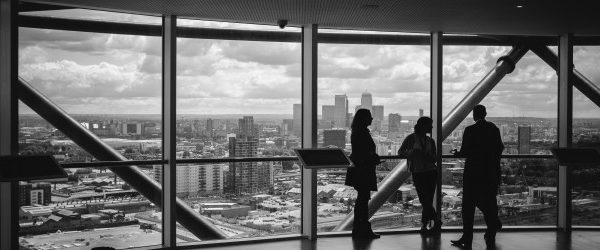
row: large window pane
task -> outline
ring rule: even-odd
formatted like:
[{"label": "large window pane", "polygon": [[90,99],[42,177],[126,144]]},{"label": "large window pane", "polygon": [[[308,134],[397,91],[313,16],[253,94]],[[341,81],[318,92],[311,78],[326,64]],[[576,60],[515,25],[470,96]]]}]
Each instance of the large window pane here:
[{"label": "large window pane", "polygon": [[[557,80],[555,71],[546,64],[532,52],[528,52],[517,64],[513,72],[505,76],[481,102],[487,109],[487,120],[492,122],[499,128],[505,148],[503,154],[550,154],[550,148],[556,146]],[[505,225],[554,225],[556,221],[556,163],[549,159],[503,159],[501,163],[502,181],[497,198],[500,218]],[[483,78],[496,64],[498,58],[507,54],[511,48],[494,46],[444,46],[444,75],[443,112],[446,116]],[[444,160],[442,168],[443,210],[444,226],[463,225],[460,211],[462,199],[462,176],[464,169],[464,159],[449,158]],[[474,123],[471,112],[450,134],[442,143],[442,154],[450,154],[451,149],[460,149],[464,128]],[[475,224],[484,223],[480,211],[476,209]]]},{"label": "large window pane", "polygon": [[[350,127],[355,111],[361,108],[369,109],[374,119],[370,128],[371,134],[375,142],[378,154],[382,156],[396,155],[402,140],[412,132],[412,128],[419,116],[430,114],[430,46],[407,46],[372,44],[367,45],[345,44],[332,44],[320,43],[318,50],[318,147],[331,147],[342,148],[349,154],[351,150]],[[317,219],[319,232],[329,232],[351,213],[358,193],[351,187],[344,185],[346,169],[336,170],[318,170],[318,206]],[[405,210],[402,195],[393,195],[371,219],[373,229],[412,227],[408,219],[414,211]],[[401,164],[405,160],[389,160],[377,167],[378,183],[393,169]],[[362,32],[322,30],[321,33],[355,33],[381,35],[402,35],[398,33]],[[410,185],[409,179],[405,184]]]},{"label": "large window pane", "polygon": [[[300,117],[297,109],[301,103],[301,65],[300,42],[232,41],[228,40],[177,38],[177,159],[293,156],[293,148],[301,147],[300,128]],[[177,195],[232,238],[242,238],[295,233],[299,233],[300,211],[299,189],[300,185],[300,172],[298,164],[290,161],[276,162],[243,162],[196,165],[178,165]],[[271,31],[279,30],[277,26],[269,26],[180,19],[177,24],[181,27],[200,27],[204,28]],[[207,175],[221,183],[210,192],[204,189],[210,186]],[[299,32],[298,28],[286,29],[286,32]],[[287,195],[291,192],[298,195]]]},{"label": "large window pane", "polygon": [[[572,225],[589,225],[596,226],[600,225],[600,212],[598,208],[600,207],[600,169],[596,166],[581,166],[573,170],[573,190]],[[600,151],[600,108],[574,87],[573,120],[573,146],[580,147],[594,148]],[[600,71],[597,66],[597,62],[600,55],[600,47],[575,46],[574,49],[574,59],[575,69],[577,70],[597,86],[600,82]]]},{"label": "large window pane", "polygon": [[[53,102],[120,155],[133,160],[158,159],[162,158],[161,99],[161,70],[153,65],[161,61],[161,37],[151,37],[25,28],[19,28],[19,76]],[[20,210],[19,214],[21,246],[30,249],[87,249],[100,246],[110,246],[119,249],[143,246],[160,245],[162,240],[161,233],[149,218],[161,219],[160,209],[133,188],[137,183],[126,183],[107,168],[90,168],[69,169],[69,179],[44,182],[20,182]],[[23,155],[53,155],[60,163],[96,161],[95,152],[87,151],[83,142],[81,148],[69,138],[63,128],[55,127],[35,113],[35,109],[19,102],[19,153]],[[27,15],[64,17],[74,19],[85,18],[119,21],[135,21],[160,23],[162,18],[87,10],[71,9],[55,11],[31,12]],[[152,168],[141,166],[142,174],[153,176]]]}]

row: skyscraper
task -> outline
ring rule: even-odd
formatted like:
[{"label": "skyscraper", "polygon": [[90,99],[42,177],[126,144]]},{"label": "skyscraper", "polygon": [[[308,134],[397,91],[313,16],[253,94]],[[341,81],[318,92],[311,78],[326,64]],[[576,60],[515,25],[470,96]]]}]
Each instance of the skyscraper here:
[{"label": "skyscraper", "polygon": [[302,105],[300,104],[294,104],[293,107],[293,127],[292,125],[293,134],[299,137],[301,136],[301,132],[302,126],[301,122],[302,118]]},{"label": "skyscraper", "polygon": [[346,130],[342,129],[335,129],[331,130],[323,130],[323,147],[333,146],[344,149],[346,144]]},{"label": "skyscraper", "polygon": [[256,136],[254,126],[253,120],[253,116],[244,116],[243,118],[238,120],[238,126],[239,130],[238,135],[240,136],[251,137],[249,136],[254,137]]},{"label": "skyscraper", "polygon": [[361,108],[367,109],[371,111],[372,111],[373,106],[373,102],[371,93],[365,92],[361,94]]},{"label": "skyscraper", "polygon": [[388,129],[389,133],[399,133],[401,128],[401,120],[402,118],[400,114],[394,113],[390,113],[388,117]]},{"label": "skyscraper", "polygon": [[334,121],[334,105],[323,105],[322,108],[322,120],[329,121]]},{"label": "skyscraper", "polygon": [[[227,192],[232,193],[253,193],[270,190],[272,185],[267,185],[268,181],[261,181],[261,175],[263,175],[270,170],[268,164],[259,164],[256,162],[235,162],[230,164],[230,167],[227,176]],[[229,157],[256,157],[257,155],[259,139],[252,133],[247,132],[250,131],[254,131],[253,116],[247,116],[239,120],[239,129],[240,133],[234,137],[229,138]],[[263,176],[262,178],[267,178]]]},{"label": "skyscraper", "polygon": [[518,148],[519,154],[529,154],[531,153],[530,148],[531,130],[531,126],[524,127],[519,126],[518,129]]},{"label": "skyscraper", "polygon": [[384,106],[382,105],[374,105],[376,106],[372,106],[372,110],[373,122],[372,126],[375,130],[379,130],[381,129],[384,116]]},{"label": "skyscraper", "polygon": [[424,110],[423,109],[419,109],[419,117],[423,117],[424,115]]},{"label": "skyscraper", "polygon": [[347,126],[348,101],[347,97],[344,93],[344,95],[335,95],[334,117],[335,127],[342,128],[348,127]]},{"label": "skyscraper", "polygon": [[206,125],[205,128],[207,132],[211,132],[214,128],[214,120],[210,118],[209,117],[206,121]]}]

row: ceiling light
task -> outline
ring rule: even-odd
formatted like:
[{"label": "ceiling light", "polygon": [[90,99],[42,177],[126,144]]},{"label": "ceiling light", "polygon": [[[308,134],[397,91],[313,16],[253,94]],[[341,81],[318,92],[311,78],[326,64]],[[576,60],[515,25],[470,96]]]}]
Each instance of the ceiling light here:
[{"label": "ceiling light", "polygon": [[523,5],[516,5],[517,8],[523,8]]}]

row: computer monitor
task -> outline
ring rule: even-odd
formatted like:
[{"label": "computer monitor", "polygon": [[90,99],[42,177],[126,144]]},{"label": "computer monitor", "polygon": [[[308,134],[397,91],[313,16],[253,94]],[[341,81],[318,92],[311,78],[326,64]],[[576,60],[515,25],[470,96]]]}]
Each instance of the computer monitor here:
[{"label": "computer monitor", "polygon": [[61,166],[56,161],[53,156],[48,155],[44,156],[0,156],[0,181],[4,182],[15,181],[44,180],[62,178],[67,178],[67,174]]},{"label": "computer monitor", "polygon": [[353,165],[342,149],[336,148],[320,148],[318,149],[294,149],[300,161],[304,168],[310,169],[323,168],[344,168],[353,167]]}]

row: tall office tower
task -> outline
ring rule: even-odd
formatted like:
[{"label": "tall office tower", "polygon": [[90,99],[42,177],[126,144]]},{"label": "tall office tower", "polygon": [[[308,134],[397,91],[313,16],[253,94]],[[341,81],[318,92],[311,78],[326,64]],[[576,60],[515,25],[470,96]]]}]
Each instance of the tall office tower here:
[{"label": "tall office tower", "polygon": [[302,105],[300,104],[294,104],[293,107],[293,124],[292,128],[293,130],[293,134],[299,137],[301,136],[302,122]]},{"label": "tall office tower", "polygon": [[334,126],[339,128],[343,128],[347,127],[348,100],[347,97],[344,93],[344,95],[335,95],[334,117]]},{"label": "tall office tower", "polygon": [[282,127],[281,131],[282,135],[288,135],[292,134],[293,128],[293,124],[294,120],[292,119],[283,119],[282,123]]},{"label": "tall office tower", "polygon": [[215,128],[214,125],[214,120],[210,118],[209,117],[206,121],[206,125],[205,128],[207,132],[211,132]]},{"label": "tall office tower", "polygon": [[323,130],[323,147],[334,146],[338,148],[344,149],[346,145],[346,130],[342,129],[335,129],[333,130]]},{"label": "tall office tower", "polygon": [[[230,167],[227,176],[227,182],[228,186],[225,190],[229,193],[241,194],[239,193],[253,193],[261,191],[270,187],[259,186],[259,171],[257,162],[236,162],[230,163]],[[258,139],[254,137],[237,136],[234,138],[229,138],[229,157],[257,157]]]},{"label": "tall office tower", "polygon": [[528,127],[523,127],[519,126],[518,129],[518,148],[519,154],[529,154],[531,153],[530,149],[531,149],[530,145],[531,133],[531,127],[527,126]]},{"label": "tall office tower", "polygon": [[273,165],[269,162],[259,162],[258,164],[257,162],[258,180],[258,184],[259,190],[257,191],[270,191],[273,189],[274,179],[274,169]]},{"label": "tall office tower", "polygon": [[372,111],[373,105],[372,97],[371,93],[365,92],[361,94],[361,108],[367,109],[371,111]]},{"label": "tall office tower", "polygon": [[224,188],[224,175],[223,177],[224,172],[225,164],[209,164],[207,165],[202,165],[196,166],[199,172],[199,193],[203,194],[207,194],[222,193]]},{"label": "tall office tower", "polygon": [[239,119],[238,122],[238,126],[239,130],[238,134],[239,136],[252,137],[256,137],[255,128],[254,130],[253,116],[244,116],[243,119]]},{"label": "tall office tower", "polygon": [[334,107],[336,106],[332,105],[323,105],[322,108],[322,120],[329,121],[334,121]]},{"label": "tall office tower", "polygon": [[374,105],[376,106],[372,106],[372,114],[373,118],[372,127],[374,130],[381,130],[384,116],[384,106],[382,105]]},{"label": "tall office tower", "polygon": [[400,114],[394,113],[390,113],[388,117],[388,132],[391,133],[399,133],[401,129],[401,120],[402,118]]},{"label": "tall office tower", "polygon": [[424,115],[424,110],[423,109],[419,109],[419,117],[423,117]]}]

